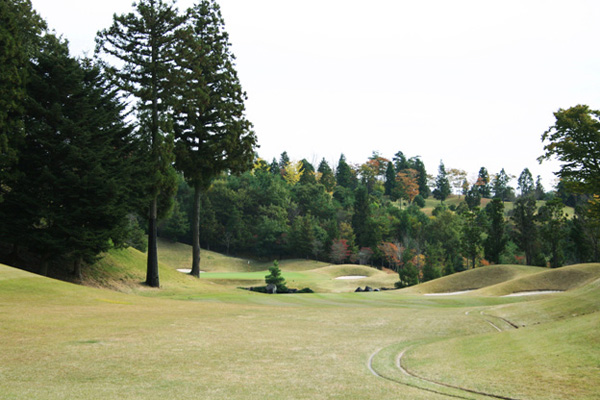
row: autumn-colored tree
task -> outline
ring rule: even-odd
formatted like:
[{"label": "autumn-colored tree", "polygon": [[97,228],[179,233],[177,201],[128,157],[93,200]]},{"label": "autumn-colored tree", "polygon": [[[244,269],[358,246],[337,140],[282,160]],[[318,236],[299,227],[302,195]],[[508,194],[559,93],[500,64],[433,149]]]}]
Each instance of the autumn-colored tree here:
[{"label": "autumn-colored tree", "polygon": [[419,185],[418,181],[419,175],[418,171],[411,169],[406,169],[397,173],[396,179],[400,187],[404,198],[411,204],[416,196],[419,195]]},{"label": "autumn-colored tree", "polygon": [[366,186],[369,192],[372,192],[374,188],[380,177],[384,177],[389,160],[379,156],[377,153],[374,153],[372,157],[366,162],[359,167],[359,173],[361,178],[361,182]]},{"label": "autumn-colored tree", "polygon": [[330,257],[331,261],[337,264],[341,264],[343,262],[347,260],[351,253],[346,239],[335,239],[332,244],[331,248]]},{"label": "autumn-colored tree", "polygon": [[285,165],[284,170],[284,174],[283,176],[288,185],[293,186],[299,182],[304,171],[303,169],[303,165],[301,161],[297,161],[295,162],[289,162]]},{"label": "autumn-colored tree", "polygon": [[386,242],[382,242],[377,246],[381,253],[384,259],[388,264],[389,267],[394,270],[397,271],[402,262],[402,255],[404,248],[396,243]]}]

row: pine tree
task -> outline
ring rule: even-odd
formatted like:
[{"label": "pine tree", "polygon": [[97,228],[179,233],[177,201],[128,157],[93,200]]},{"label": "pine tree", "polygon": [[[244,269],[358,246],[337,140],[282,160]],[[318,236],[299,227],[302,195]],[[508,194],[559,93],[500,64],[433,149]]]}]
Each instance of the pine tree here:
[{"label": "pine tree", "polygon": [[536,200],[532,197],[519,197],[515,203],[512,219],[515,225],[515,238],[517,246],[524,251],[527,265],[533,265],[539,250],[537,247],[538,235],[538,228],[536,224]]},{"label": "pine tree", "polygon": [[35,57],[34,52],[39,49],[40,34],[45,27],[45,23],[41,19],[33,10],[29,0],[1,0],[0,5],[0,147],[0,203],[2,200],[3,192],[10,187],[10,182],[18,173],[13,168],[18,160],[18,151],[24,140],[25,135],[23,124],[23,116],[25,109],[26,89],[29,73],[29,60]]},{"label": "pine tree", "polygon": [[490,179],[488,171],[485,167],[481,167],[478,174],[477,182],[475,183],[482,198],[488,198],[491,196]]},{"label": "pine tree", "polygon": [[496,175],[493,182],[493,186],[494,196],[502,200],[507,202],[510,189],[509,190],[508,184],[510,180],[503,167],[500,172]]},{"label": "pine tree", "polygon": [[521,196],[527,196],[534,193],[535,188],[534,185],[534,181],[531,173],[528,168],[525,168],[520,175],[518,179],[518,187],[521,193]]},{"label": "pine tree", "polygon": [[170,114],[174,99],[173,84],[176,80],[174,61],[175,46],[184,18],[179,16],[173,1],[164,0],[141,0],[136,3],[134,12],[120,16],[114,15],[112,27],[98,32],[96,53],[109,55],[117,59],[119,67],[110,67],[109,70],[121,91],[137,100],[135,105],[138,116],[139,134],[147,137],[149,155],[152,165],[148,174],[153,176],[153,182],[147,190],[151,195],[148,217],[148,247],[146,285],[159,288],[157,241],[158,202],[160,193],[171,193],[175,187],[176,175],[172,172],[173,152],[172,118]]},{"label": "pine tree", "polygon": [[342,154],[339,160],[335,175],[337,185],[346,188],[351,189],[355,187],[355,177],[354,177],[350,167],[347,163],[344,155]]},{"label": "pine tree", "polygon": [[449,196],[451,191],[449,182],[445,168],[443,162],[440,162],[439,168],[438,170],[438,174],[436,178],[436,186],[433,192],[433,197],[442,202]]},{"label": "pine tree", "polygon": [[176,167],[183,172],[187,182],[194,188],[194,200],[192,222],[192,247],[193,251],[191,275],[198,277],[200,273],[200,257],[199,224],[201,192],[205,190],[216,176],[226,170],[230,172],[240,172],[250,169],[254,160],[254,150],[256,139],[250,122],[246,119],[244,102],[247,97],[240,84],[234,64],[234,56],[231,52],[227,33],[224,28],[224,23],[218,4],[212,0],[203,0],[187,11],[187,20],[184,28],[180,33],[182,39],[175,46],[177,55],[174,59],[178,67],[175,107],[175,141]]},{"label": "pine tree", "polygon": [[267,285],[271,284],[276,285],[278,292],[287,292],[286,283],[284,277],[283,278],[277,259],[273,263],[273,265],[269,269],[269,275],[265,275],[265,281]]},{"label": "pine tree", "polygon": [[485,258],[490,262],[496,264],[500,264],[500,257],[506,246],[507,241],[506,230],[506,224],[504,218],[504,204],[500,198],[494,198],[486,208],[490,222],[487,232],[487,237],[484,242]]},{"label": "pine tree", "polygon": [[333,192],[336,183],[334,174],[331,168],[324,158],[323,158],[319,165],[317,170],[320,174],[319,183],[323,184],[328,192]]},{"label": "pine tree", "polygon": [[422,161],[418,156],[411,158],[412,162],[412,168],[416,170],[418,174],[418,186],[419,194],[425,199],[429,197],[430,191],[427,180],[427,174],[424,163]]},{"label": "pine tree", "polygon": [[96,255],[114,245],[124,244],[127,238],[128,214],[138,205],[136,189],[144,183],[143,162],[137,158],[139,148],[130,129],[123,121],[124,107],[118,102],[115,90],[104,80],[100,70],[88,61],[79,62],[69,56],[67,44],[47,33],[42,44],[42,49],[32,63],[25,123],[27,134],[17,166],[21,178],[12,183],[11,190],[1,208],[3,237],[10,237],[17,243],[40,255],[43,273],[50,261],[61,259],[73,262],[75,273],[79,275],[82,262],[92,262]]},{"label": "pine tree", "polygon": [[386,172],[385,171],[384,194],[387,196],[391,196],[393,200],[395,200],[393,197],[394,190],[396,186],[396,172],[392,162],[388,162]]}]

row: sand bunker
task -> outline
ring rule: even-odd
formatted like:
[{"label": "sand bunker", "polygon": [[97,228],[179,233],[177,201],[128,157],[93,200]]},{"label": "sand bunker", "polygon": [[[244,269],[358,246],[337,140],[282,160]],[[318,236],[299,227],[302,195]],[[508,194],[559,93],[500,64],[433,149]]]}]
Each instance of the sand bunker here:
[{"label": "sand bunker", "polygon": [[[183,273],[187,273],[187,274],[191,273],[191,269],[178,269],[176,270]],[[205,273],[205,271],[200,270],[200,273]]]},{"label": "sand bunker", "polygon": [[359,275],[353,275],[351,276],[342,276],[334,278],[337,280],[350,280],[367,278],[367,276]]},{"label": "sand bunker", "polygon": [[436,293],[429,293],[423,294],[426,296],[443,296],[454,295],[458,295],[466,293],[473,291],[474,290],[467,290],[463,291],[450,292]]},{"label": "sand bunker", "polygon": [[560,293],[563,291],[553,290],[545,290],[543,291],[533,291],[517,292],[503,296],[504,297],[529,296],[532,295],[546,294],[553,293]]}]

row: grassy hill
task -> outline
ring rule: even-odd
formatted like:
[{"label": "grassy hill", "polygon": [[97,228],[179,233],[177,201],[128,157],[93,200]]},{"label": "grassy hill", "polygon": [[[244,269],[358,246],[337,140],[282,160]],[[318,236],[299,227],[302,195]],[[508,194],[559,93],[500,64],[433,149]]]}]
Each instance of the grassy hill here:
[{"label": "grassy hill", "polygon": [[[129,249],[111,252],[88,274],[88,284],[113,287],[118,291],[68,284],[0,265],[0,399],[32,398],[39,399],[85,398],[90,399],[246,399],[250,398],[273,399],[444,399],[450,396],[474,399],[491,398],[483,394],[522,399],[598,399],[600,348],[597,332],[600,325],[600,264],[588,264],[551,270],[518,266],[483,267],[404,290],[375,293],[351,293],[352,287],[371,282],[387,283],[397,278],[372,268],[351,265],[331,266],[299,260],[279,264],[288,280],[314,285],[320,293],[295,295],[267,295],[236,289],[239,282],[257,281],[270,264],[248,266],[248,261],[204,252],[202,268],[209,271],[198,280],[176,270],[184,265],[188,248],[161,243],[161,290],[141,286],[145,272],[145,255]],[[503,297],[510,292],[562,288],[566,292],[534,296]],[[456,291],[467,288],[479,290],[458,296],[427,296],[423,293]],[[367,277],[354,281],[334,279],[350,275]]]}]

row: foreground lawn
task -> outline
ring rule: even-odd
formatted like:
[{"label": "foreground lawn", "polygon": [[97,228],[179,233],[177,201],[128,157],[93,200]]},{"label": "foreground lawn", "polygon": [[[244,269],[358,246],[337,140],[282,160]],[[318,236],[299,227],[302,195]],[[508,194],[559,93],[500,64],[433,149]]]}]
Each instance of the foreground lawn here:
[{"label": "foreground lawn", "polygon": [[[443,399],[450,395],[473,399],[487,397],[435,384],[403,374],[396,365],[400,353],[407,350],[400,363],[419,376],[501,396],[517,398],[598,398],[600,353],[596,335],[599,325],[597,280],[561,294],[515,297],[485,296],[473,294],[435,297],[401,291],[373,293],[324,293],[270,296],[237,289],[222,276],[197,280],[164,263],[161,267],[162,290],[131,286],[138,278],[140,260],[136,253],[124,252],[112,256],[113,269],[125,268],[129,275],[122,283],[124,293],[58,282],[0,265],[0,399],[63,399],[67,398],[104,399]],[[305,269],[295,264],[289,275],[306,282],[336,285],[334,277],[360,267],[340,266]],[[597,267],[573,268],[574,274],[596,274]],[[518,280],[536,275],[519,269],[514,274]],[[235,280],[244,280],[244,272],[234,269]],[[501,318],[518,323],[519,329],[502,322]],[[129,262],[128,267],[117,266],[116,259]],[[373,270],[375,279],[384,272]]]}]

